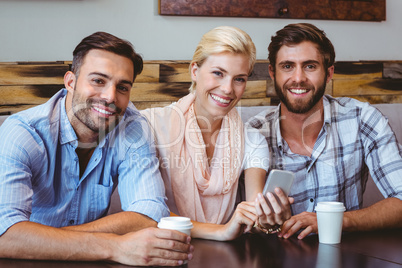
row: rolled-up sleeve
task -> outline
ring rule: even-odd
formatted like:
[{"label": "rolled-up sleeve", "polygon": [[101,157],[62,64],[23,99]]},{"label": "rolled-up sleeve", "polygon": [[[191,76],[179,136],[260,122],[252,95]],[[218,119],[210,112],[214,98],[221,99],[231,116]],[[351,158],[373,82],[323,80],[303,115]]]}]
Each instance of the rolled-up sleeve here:
[{"label": "rolled-up sleeve", "polygon": [[30,160],[28,150],[34,150],[37,145],[37,143],[28,130],[23,126],[12,119],[7,119],[0,129],[0,235],[7,231],[12,225],[22,221],[28,221],[31,214],[32,198],[32,185],[31,181],[32,173],[29,167]]},{"label": "rolled-up sleeve", "polygon": [[122,162],[119,167],[119,180],[118,189],[123,210],[136,212],[147,216],[158,222],[163,217],[169,216],[170,213],[166,204],[166,200],[164,184],[159,169],[159,162],[156,156],[152,138],[150,134],[148,125],[144,119],[137,118],[134,124],[128,124],[125,128],[125,142],[130,145]]},{"label": "rolled-up sleeve", "polygon": [[378,188],[385,198],[390,197],[395,197],[402,200],[402,146],[397,142],[396,137],[388,123],[388,121],[378,110],[371,106],[366,105],[362,111],[362,116],[360,129],[365,152],[366,163],[370,170],[371,175]]}]

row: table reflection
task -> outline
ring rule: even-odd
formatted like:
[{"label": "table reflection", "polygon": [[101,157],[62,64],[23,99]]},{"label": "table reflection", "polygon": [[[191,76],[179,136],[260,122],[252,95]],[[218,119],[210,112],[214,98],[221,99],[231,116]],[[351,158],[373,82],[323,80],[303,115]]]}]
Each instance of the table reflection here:
[{"label": "table reflection", "polygon": [[265,235],[247,234],[235,240],[227,242],[222,242],[194,239],[192,243],[196,251],[194,255],[194,259],[188,263],[188,267],[214,267],[214,264],[219,263],[219,267],[228,267],[233,268],[242,267],[300,267],[307,266],[314,267],[316,262],[317,248],[316,242],[311,243],[294,239],[287,240],[279,238],[275,235]]},{"label": "table reflection", "polygon": [[[340,244],[329,245],[318,243],[318,235],[311,235],[302,240],[292,237],[288,239],[279,238],[275,235],[255,234],[246,234],[233,241],[223,242],[195,239],[191,243],[195,246],[194,258],[182,267],[199,268],[219,267],[228,268],[265,268],[269,267],[276,268],[309,268],[313,267],[318,268],[366,268],[379,267],[384,268],[401,267],[402,263],[402,229],[394,229],[375,232],[345,233]],[[52,267],[63,268],[98,268],[102,267],[113,268],[124,268],[129,266],[104,262],[79,262],[45,261],[14,260],[0,259],[0,268],[48,268]]]},{"label": "table reflection", "polygon": [[324,267],[331,268],[338,268],[342,267],[341,249],[338,247],[332,245],[324,244],[320,243],[318,247],[318,252],[317,257],[316,268],[320,268]]}]

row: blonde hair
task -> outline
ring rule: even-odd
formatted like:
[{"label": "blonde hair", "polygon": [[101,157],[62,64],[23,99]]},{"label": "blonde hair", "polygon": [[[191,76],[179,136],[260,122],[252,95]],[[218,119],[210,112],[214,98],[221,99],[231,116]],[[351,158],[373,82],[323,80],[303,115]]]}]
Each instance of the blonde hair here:
[{"label": "blonde hair", "polygon": [[[252,40],[248,34],[242,30],[238,28],[230,26],[221,26],[215,28],[204,34],[198,44],[189,67],[191,72],[191,66],[195,63],[200,67],[210,55],[222,53],[227,52],[238,54],[243,54],[249,58],[249,76],[253,69],[256,59],[256,49],[254,44]],[[192,80],[192,84],[189,89],[192,93],[195,89],[196,83]]]}]

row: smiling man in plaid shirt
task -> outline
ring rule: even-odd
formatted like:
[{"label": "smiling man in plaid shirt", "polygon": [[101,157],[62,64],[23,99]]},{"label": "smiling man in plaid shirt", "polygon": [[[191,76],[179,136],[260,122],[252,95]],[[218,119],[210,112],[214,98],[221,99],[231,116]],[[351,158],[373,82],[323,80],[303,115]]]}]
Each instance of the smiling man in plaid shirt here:
[{"label": "smiling man in plaid shirt", "polygon": [[[275,84],[275,90],[280,99],[280,105],[273,111],[264,111],[247,122],[266,137],[270,154],[270,169],[281,169],[293,171],[296,177],[289,196],[294,199],[291,210],[293,216],[284,223],[278,236],[287,238],[300,231],[297,238],[302,239],[310,233],[317,233],[317,221],[314,209],[319,201],[338,201],[343,202],[347,210],[344,215],[343,231],[365,231],[384,228],[402,227],[402,165],[401,148],[385,117],[377,110],[368,104],[349,98],[334,98],[324,94],[326,84],[331,80],[334,70],[335,52],[333,46],[323,31],[310,24],[289,24],[273,36],[269,48],[269,73]],[[367,208],[362,208],[362,198],[369,172],[385,199]],[[274,210],[289,211],[288,201],[280,191],[278,195],[284,205],[273,206]]]}]

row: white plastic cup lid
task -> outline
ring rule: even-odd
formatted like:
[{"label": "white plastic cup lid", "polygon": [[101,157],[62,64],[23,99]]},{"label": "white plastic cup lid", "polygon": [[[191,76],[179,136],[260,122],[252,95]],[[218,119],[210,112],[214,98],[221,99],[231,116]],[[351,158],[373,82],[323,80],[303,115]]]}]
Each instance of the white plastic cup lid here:
[{"label": "white plastic cup lid", "polygon": [[192,229],[193,227],[193,225],[189,217],[171,216],[173,217],[165,217],[161,218],[160,223],[159,221],[158,226],[159,228],[168,229]]},{"label": "white plastic cup lid", "polygon": [[315,210],[317,211],[324,212],[328,211],[335,212],[342,212],[346,210],[343,203],[341,202],[319,202],[316,207]]}]

